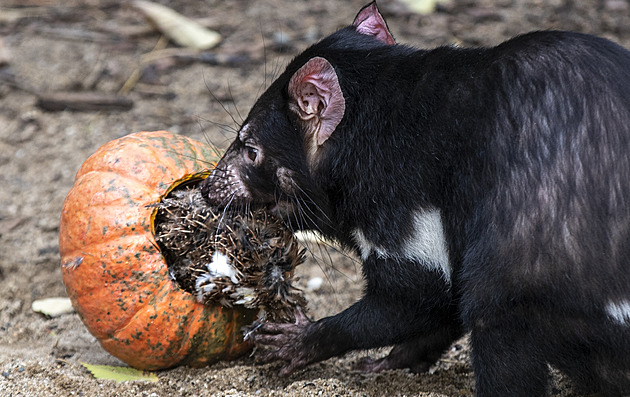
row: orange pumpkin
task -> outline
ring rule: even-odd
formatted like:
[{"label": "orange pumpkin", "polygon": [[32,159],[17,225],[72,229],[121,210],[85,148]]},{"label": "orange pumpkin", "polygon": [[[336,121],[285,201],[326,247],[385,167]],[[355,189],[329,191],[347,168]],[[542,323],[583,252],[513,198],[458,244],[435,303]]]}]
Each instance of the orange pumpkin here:
[{"label": "orange pumpkin", "polygon": [[249,350],[252,346],[242,340],[241,327],[250,324],[255,318],[255,311],[202,305],[190,294],[181,289],[170,279],[167,265],[154,239],[154,205],[179,184],[194,178],[200,179],[207,176],[207,170],[216,164],[219,155],[207,146],[189,138],[164,131],[134,133],[107,143],[85,161],[77,173],[74,185],[65,199],[60,222],[60,248],[63,280],[69,297],[85,325],[107,351],[137,369],[162,369],[180,365],[202,366],[219,360],[236,358]]}]

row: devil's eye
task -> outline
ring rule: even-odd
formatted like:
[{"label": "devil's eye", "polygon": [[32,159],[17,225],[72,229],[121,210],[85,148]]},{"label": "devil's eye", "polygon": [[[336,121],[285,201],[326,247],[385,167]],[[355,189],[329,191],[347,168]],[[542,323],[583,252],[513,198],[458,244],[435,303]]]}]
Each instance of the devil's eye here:
[{"label": "devil's eye", "polygon": [[250,161],[255,162],[257,158],[258,154],[258,150],[257,149],[250,146],[246,146],[245,148],[247,157]]}]

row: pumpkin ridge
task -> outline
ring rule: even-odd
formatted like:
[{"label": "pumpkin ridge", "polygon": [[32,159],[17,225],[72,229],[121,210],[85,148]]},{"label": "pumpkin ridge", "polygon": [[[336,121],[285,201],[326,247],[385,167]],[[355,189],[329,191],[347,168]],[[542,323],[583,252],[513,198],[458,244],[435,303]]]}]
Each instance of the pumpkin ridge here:
[{"label": "pumpkin ridge", "polygon": [[[175,137],[167,137],[160,134],[147,134],[146,138],[153,142],[158,142],[162,145],[156,146],[149,146],[152,150],[155,157],[155,164],[163,164],[165,158],[173,161],[177,168],[192,168],[194,172],[198,172],[212,169],[211,165],[217,162],[213,160],[207,161],[203,160],[204,154],[210,154],[205,157],[218,158],[221,156],[215,151],[211,153],[205,153],[205,148],[203,144],[198,145],[194,144],[191,139],[181,135],[175,135]],[[129,137],[132,139],[141,142],[140,137]],[[175,149],[173,143],[182,146]]]},{"label": "pumpkin ridge", "polygon": [[[141,240],[145,240],[148,245],[157,248],[153,234],[149,237],[143,235],[151,231],[150,219],[151,213],[150,208],[137,207],[139,208],[133,208],[132,216],[124,219],[120,219],[117,223],[109,224],[99,224],[98,219],[89,217],[89,211],[76,209],[77,216],[87,218],[87,219],[75,221],[79,224],[75,230],[68,231],[62,230],[65,234],[62,242],[64,245],[64,257],[66,252],[70,252],[74,254],[79,250],[80,251],[93,244],[97,244],[102,247],[119,247],[123,241],[128,247],[130,245],[136,246],[135,242],[127,240],[121,241],[116,239],[138,236]],[[106,211],[98,210],[97,215],[107,214]],[[65,217],[63,222],[71,222],[73,219]],[[118,210],[121,207],[113,206],[110,208]],[[111,212],[116,213],[113,209]]]},{"label": "pumpkin ridge", "polygon": [[[157,253],[161,254],[159,247],[153,238],[149,243],[146,242],[147,238],[140,233],[132,234],[117,236],[115,240],[126,239],[131,240],[125,244],[123,249],[123,244],[115,244],[109,241],[91,243],[89,248],[82,246],[65,252],[63,256],[66,257],[79,257],[88,255],[92,255],[95,257],[105,257],[103,256],[97,256],[95,253],[101,252],[105,249],[110,249],[115,246],[121,247],[120,250],[125,250],[133,248],[138,248],[138,252],[153,253]],[[111,253],[106,256],[112,260]],[[137,243],[133,242],[133,239],[137,239]],[[77,268],[81,266],[80,264]]]},{"label": "pumpkin ridge", "polygon": [[[148,339],[142,339],[141,331],[135,334],[138,338],[135,342],[145,345],[149,355],[154,354],[155,350],[160,350],[157,354],[163,358],[161,367],[170,367],[186,362],[188,356],[199,360],[199,352],[190,347],[199,344],[198,338],[207,339],[207,331],[202,327],[191,330],[190,328],[196,319],[213,309],[196,303],[190,312],[184,313],[172,313],[175,317],[172,321],[160,322],[166,324],[168,329],[175,327],[175,331],[184,334],[179,336],[175,340],[167,339],[170,334],[165,327],[161,327],[158,331],[165,334],[165,340],[152,341]],[[150,334],[150,323],[142,319],[147,316],[144,310],[136,312],[125,324],[114,333],[108,336],[109,340],[117,343],[128,344],[133,337],[129,337],[130,332],[136,331],[140,325],[145,325],[144,329]],[[165,300],[164,295],[172,295],[174,286],[178,293],[178,299],[186,301],[191,299],[192,295],[180,289],[171,280],[164,278],[157,287],[154,294],[146,304],[156,313],[160,312],[161,306]]]},{"label": "pumpkin ridge", "polygon": [[139,178],[135,175],[122,175],[112,170],[91,170],[81,175],[75,182],[80,184],[84,181],[90,179],[102,178],[108,176],[112,179],[130,181],[134,181],[134,189],[140,190],[150,196],[159,196],[155,190],[146,187],[146,181]]},{"label": "pumpkin ridge", "polygon": [[[84,261],[77,269],[83,266],[89,266],[88,270],[81,273],[77,270],[61,269],[65,285],[72,285],[74,279],[91,276],[92,284],[84,283],[79,291],[67,286],[68,293],[72,302],[82,308],[80,314],[86,325],[95,336],[110,334],[112,329],[123,327],[155,297],[155,280],[165,280],[169,281],[166,269],[162,266],[163,258],[159,252],[147,255],[145,263],[154,262],[155,268],[142,268],[133,270],[108,272],[106,268],[91,275],[90,270],[107,259],[96,257],[92,254],[83,255]],[[174,293],[180,288],[172,282],[170,288]],[[107,326],[97,324],[106,319]],[[124,299],[128,295],[134,296],[130,299]],[[105,285],[108,290],[102,291]],[[132,274],[136,274],[135,279]]]}]

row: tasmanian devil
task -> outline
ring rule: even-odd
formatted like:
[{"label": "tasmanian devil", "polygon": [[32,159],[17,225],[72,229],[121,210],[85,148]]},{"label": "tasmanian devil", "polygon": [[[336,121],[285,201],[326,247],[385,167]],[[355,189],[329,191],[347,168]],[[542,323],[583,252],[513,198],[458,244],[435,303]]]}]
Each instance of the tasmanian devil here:
[{"label": "tasmanian devil", "polygon": [[477,396],[538,396],[547,393],[550,364],[572,378],[584,391],[615,395],[630,393],[630,52],[610,41],[578,33],[547,31],[524,34],[492,48],[441,48],[422,50],[396,44],[374,2],[361,10],[352,24],[321,40],[296,57],[255,103],[234,141],[202,188],[207,201],[217,206],[260,205],[281,216],[292,229],[316,229],[359,254],[366,283],[363,298],[339,314],[312,322],[300,314],[294,324],[265,323],[256,333],[255,342],[268,348],[261,356],[262,361],[285,361],[282,375],[349,350],[395,345],[388,357],[359,364],[368,371],[407,367],[416,372],[428,369],[454,340],[469,331]]}]

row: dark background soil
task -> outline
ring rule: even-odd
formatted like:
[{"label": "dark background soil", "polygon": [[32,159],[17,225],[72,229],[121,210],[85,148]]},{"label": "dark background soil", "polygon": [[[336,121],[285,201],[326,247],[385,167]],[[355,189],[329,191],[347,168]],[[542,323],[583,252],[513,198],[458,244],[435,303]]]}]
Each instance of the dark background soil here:
[{"label": "dark background soil", "polygon": [[[158,373],[159,383],[96,381],[79,362],[121,365],[119,361],[106,353],[84,327],[75,313],[49,319],[30,310],[33,300],[66,295],[59,270],[58,225],[62,202],[81,163],[101,145],[110,140],[140,130],[166,129],[225,147],[234,134],[217,127],[222,124],[235,128],[257,96],[289,59],[310,43],[349,23],[366,0],[161,1],[189,17],[200,18],[224,37],[219,47],[204,55],[216,64],[199,62],[200,57],[164,57],[152,62],[142,62],[143,55],[151,52],[161,38],[157,33],[133,34],[137,27],[146,26],[142,16],[125,2],[110,0],[0,0],[0,203],[0,396],[80,395],[155,396],[180,395],[301,395],[378,396],[383,395],[472,396],[474,387],[465,340],[458,343],[430,374],[414,375],[400,370],[370,376],[350,371],[353,363],[365,354],[382,355],[386,350],[354,353],[318,364],[284,380],[276,377],[277,365],[257,366],[248,358],[200,369],[183,367]],[[465,0],[443,5],[433,15],[421,16],[405,12],[395,1],[381,1],[381,7],[398,41],[424,47],[444,45],[494,45],[516,34],[543,29],[563,29],[602,35],[630,48],[630,2],[621,0]],[[336,313],[360,297],[361,283],[356,262],[335,253],[310,260],[300,269],[303,286],[310,277],[321,276],[325,280],[321,289],[306,294],[315,318]],[[129,111],[49,112],[37,107],[38,96],[59,91],[92,91],[115,94],[138,68],[143,77],[127,96],[134,103]],[[559,396],[574,395],[569,384],[557,375],[552,393]],[[185,53],[170,44],[180,55]]]}]

